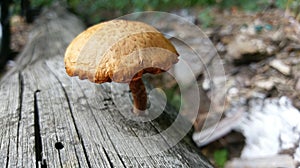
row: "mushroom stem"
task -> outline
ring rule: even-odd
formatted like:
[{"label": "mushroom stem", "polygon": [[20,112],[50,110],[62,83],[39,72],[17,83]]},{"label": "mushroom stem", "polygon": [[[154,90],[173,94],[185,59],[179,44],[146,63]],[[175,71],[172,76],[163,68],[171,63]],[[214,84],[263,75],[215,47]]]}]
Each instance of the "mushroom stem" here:
[{"label": "mushroom stem", "polygon": [[138,79],[133,81],[132,80],[129,84],[130,90],[131,90],[134,103],[134,108],[133,112],[136,114],[140,114],[144,112],[146,110],[147,106],[147,95],[145,87],[143,82],[141,78]]}]

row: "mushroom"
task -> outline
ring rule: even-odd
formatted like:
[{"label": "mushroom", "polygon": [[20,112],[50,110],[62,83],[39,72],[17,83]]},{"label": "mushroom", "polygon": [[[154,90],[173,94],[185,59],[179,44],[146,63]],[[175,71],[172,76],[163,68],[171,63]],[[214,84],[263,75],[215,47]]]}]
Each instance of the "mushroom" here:
[{"label": "mushroom", "polygon": [[128,83],[132,94],[134,104],[134,108],[133,112],[137,114],[141,114],[147,109],[147,93],[141,76],[145,73],[157,74],[169,70],[173,64],[178,63],[178,54],[175,48],[158,30],[151,26],[142,22],[123,20],[112,20],[92,26],[77,36],[70,44],[66,50],[64,59],[66,71],[69,76],[79,76],[80,79],[87,79],[95,83],[111,82]]}]

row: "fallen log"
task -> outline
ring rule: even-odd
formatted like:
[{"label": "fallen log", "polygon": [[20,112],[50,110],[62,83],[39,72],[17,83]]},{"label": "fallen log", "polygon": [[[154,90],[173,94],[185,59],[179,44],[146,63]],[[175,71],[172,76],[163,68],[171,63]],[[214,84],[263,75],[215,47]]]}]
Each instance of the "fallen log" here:
[{"label": "fallen log", "polygon": [[[186,138],[175,144],[170,134],[160,134],[171,125],[176,115],[175,111],[167,107],[161,116],[156,119],[148,121],[136,121],[130,110],[131,106],[128,102],[130,95],[129,88],[125,85],[110,83],[97,85],[87,81],[82,81],[77,78],[70,78],[65,71],[63,57],[65,49],[72,39],[84,29],[82,22],[62,8],[56,6],[55,9],[50,9],[43,13],[36,21],[30,34],[29,41],[16,61],[16,66],[5,74],[0,81],[0,127],[0,164],[9,167],[131,167],[212,167],[210,163],[199,153],[195,149],[191,143],[187,143]],[[159,105],[160,100],[159,96],[154,98]],[[173,134],[182,130],[173,130]]]}]

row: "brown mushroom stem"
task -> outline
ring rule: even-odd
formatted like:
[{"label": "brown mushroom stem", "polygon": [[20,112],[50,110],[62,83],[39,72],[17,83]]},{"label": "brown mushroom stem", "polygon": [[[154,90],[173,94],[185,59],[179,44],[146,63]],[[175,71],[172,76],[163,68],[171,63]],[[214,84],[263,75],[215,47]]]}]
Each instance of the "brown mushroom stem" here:
[{"label": "brown mushroom stem", "polygon": [[130,82],[129,84],[130,90],[131,90],[134,103],[134,108],[133,112],[137,114],[140,114],[144,112],[142,111],[145,111],[147,107],[147,95],[145,87],[143,82],[141,78]]}]

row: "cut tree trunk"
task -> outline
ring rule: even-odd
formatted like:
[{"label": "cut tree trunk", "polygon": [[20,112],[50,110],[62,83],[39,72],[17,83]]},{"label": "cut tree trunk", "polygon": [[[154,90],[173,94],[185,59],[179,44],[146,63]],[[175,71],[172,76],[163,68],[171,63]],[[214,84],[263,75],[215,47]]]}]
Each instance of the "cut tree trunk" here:
[{"label": "cut tree trunk", "polygon": [[[0,81],[0,165],[8,167],[103,167],[213,167],[203,156],[197,152],[194,147],[183,138],[179,143],[173,144],[172,137],[162,136],[161,132],[172,123],[172,112],[176,117],[176,112],[167,107],[164,113],[156,119],[146,122],[134,121],[136,117],[132,113],[132,104],[127,104],[131,94],[127,85],[108,83],[99,85],[69,77],[65,72],[63,57],[65,49],[72,39],[85,28],[81,21],[58,6],[45,12],[37,19],[28,42],[23,51],[16,60],[17,66],[6,73]],[[159,140],[154,146],[149,137],[155,137]],[[159,139],[164,139],[165,144],[161,145]],[[158,96],[155,101],[161,101]]]}]

